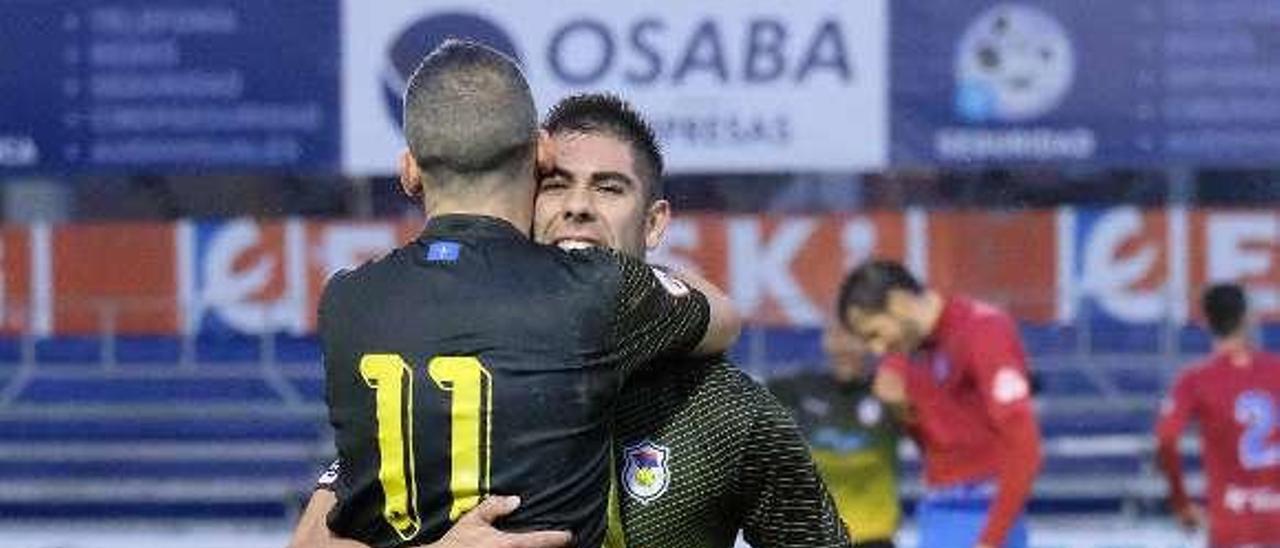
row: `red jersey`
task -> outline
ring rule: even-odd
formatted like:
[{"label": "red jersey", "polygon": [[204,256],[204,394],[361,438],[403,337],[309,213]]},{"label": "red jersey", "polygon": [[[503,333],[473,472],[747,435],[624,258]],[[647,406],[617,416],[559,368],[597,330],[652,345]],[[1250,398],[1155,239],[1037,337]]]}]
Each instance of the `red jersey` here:
[{"label": "red jersey", "polygon": [[1173,504],[1180,506],[1189,503],[1182,485],[1180,460],[1177,453],[1177,439],[1189,420],[1198,420],[1203,464],[1207,477],[1207,504],[1209,511],[1211,545],[1216,546],[1280,542],[1280,437],[1276,422],[1280,415],[1280,357],[1256,351],[1218,352],[1179,375],[1170,394],[1163,403],[1157,429],[1161,464],[1171,481]]},{"label": "red jersey", "polygon": [[1041,460],[1039,432],[1033,409],[1026,357],[1013,318],[992,305],[962,297],[947,297],[940,318],[923,346],[911,356],[895,355],[887,356],[882,366],[903,376],[910,411],[908,429],[922,449],[926,483],[930,488],[992,480],[998,485],[981,541],[1000,546],[1009,527],[1022,511]]}]

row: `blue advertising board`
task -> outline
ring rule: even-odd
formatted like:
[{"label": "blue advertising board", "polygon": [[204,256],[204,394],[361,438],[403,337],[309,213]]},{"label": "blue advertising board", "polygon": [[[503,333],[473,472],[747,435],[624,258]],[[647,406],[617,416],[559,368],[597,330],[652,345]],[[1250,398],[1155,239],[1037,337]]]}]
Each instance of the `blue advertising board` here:
[{"label": "blue advertising board", "polygon": [[153,170],[164,171],[217,171],[230,169],[337,170],[340,156],[339,73],[339,14],[336,2],[263,2],[259,0],[167,1],[7,0],[0,10],[0,173],[61,173]]},{"label": "blue advertising board", "polygon": [[[393,121],[384,119],[404,75],[387,68],[388,54],[411,60],[418,54],[396,50],[425,20],[467,33],[473,19],[503,23],[543,108],[569,93],[589,88],[620,93],[641,108],[668,142],[672,171],[747,172],[805,170],[875,170],[889,167],[1035,164],[1138,167],[1196,166],[1243,167],[1274,166],[1280,148],[1280,3],[1251,0],[982,0],[803,3],[780,8],[733,2],[622,4],[606,10],[584,0],[574,10],[544,11],[534,2],[472,2],[473,17],[448,19],[451,7],[413,0],[272,2],[257,0],[5,0],[0,3],[0,175],[136,172],[292,171],[389,175],[401,139]],[[752,75],[764,66],[793,68],[797,76],[758,81]],[[670,80],[627,80],[645,69],[674,71]],[[594,70],[601,78],[584,87],[570,84]],[[819,74],[803,67],[839,68]]]},{"label": "blue advertising board", "polygon": [[891,165],[968,165],[1025,163],[1075,163],[1134,166],[1203,165],[1273,165],[1280,154],[1280,43],[1271,31],[1280,20],[1280,5],[1273,2],[1185,0],[1029,0],[999,3],[975,0],[940,2],[912,0],[894,2],[891,20]]}]

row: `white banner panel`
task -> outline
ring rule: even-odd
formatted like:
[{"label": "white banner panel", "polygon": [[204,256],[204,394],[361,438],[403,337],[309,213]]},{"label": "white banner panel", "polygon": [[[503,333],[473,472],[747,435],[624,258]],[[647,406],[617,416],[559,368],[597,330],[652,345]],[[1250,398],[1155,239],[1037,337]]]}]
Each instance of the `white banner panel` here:
[{"label": "white banner panel", "polygon": [[764,3],[723,0],[692,2],[665,0],[614,2],[564,0],[552,4],[528,1],[477,0],[454,4],[417,0],[343,1],[344,169],[352,174],[389,174],[395,171],[394,157],[404,143],[398,129],[399,101],[405,80],[423,54],[447,37],[471,37],[513,54],[522,63],[542,112],[566,95],[586,91],[614,91],[634,103],[648,117],[662,139],[670,172],[754,172],[788,170],[848,170],[882,168],[887,160],[887,0],[804,0]]}]

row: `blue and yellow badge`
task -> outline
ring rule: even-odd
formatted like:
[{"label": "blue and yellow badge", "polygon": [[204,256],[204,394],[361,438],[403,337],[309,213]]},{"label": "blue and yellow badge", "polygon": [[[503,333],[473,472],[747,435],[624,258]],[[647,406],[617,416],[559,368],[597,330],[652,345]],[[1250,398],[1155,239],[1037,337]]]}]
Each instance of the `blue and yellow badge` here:
[{"label": "blue and yellow badge", "polygon": [[625,462],[622,472],[622,484],[629,495],[646,505],[662,496],[669,486],[670,472],[668,465],[670,453],[669,448],[653,443],[647,439],[623,449]]},{"label": "blue and yellow badge", "polygon": [[457,242],[443,240],[431,241],[426,252],[426,259],[428,262],[447,263],[453,263],[458,261],[461,245]]}]

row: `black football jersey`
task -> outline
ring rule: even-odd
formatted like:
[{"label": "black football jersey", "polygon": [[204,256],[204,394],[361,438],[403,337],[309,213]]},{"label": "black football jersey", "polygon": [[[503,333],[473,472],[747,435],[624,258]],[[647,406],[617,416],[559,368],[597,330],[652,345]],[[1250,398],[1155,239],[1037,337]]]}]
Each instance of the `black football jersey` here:
[{"label": "black football jersey", "polygon": [[507,222],[489,217],[453,215],[431,218],[420,238],[387,256],[331,278],[320,302],[319,325],[326,371],[326,394],[342,471],[334,487],[339,499],[328,520],[334,533],[377,547],[433,542],[487,493],[521,496],[522,505],[500,525],[506,530],[557,529],[572,531],[577,545],[597,548],[603,540],[608,488],[610,412],[626,374],[655,358],[687,353],[703,338],[709,319],[709,306],[700,293],[634,259],[601,249],[570,252],[533,243]]},{"label": "black football jersey", "polygon": [[766,389],[721,358],[684,360],[682,364],[648,369],[626,381],[614,418],[621,526],[627,545],[657,548],[727,548],[733,546],[739,529],[755,548],[831,548],[851,546],[850,539],[791,414]]},{"label": "black football jersey", "polygon": [[[619,521],[609,524],[626,545],[654,548],[731,548],[740,530],[754,548],[839,548],[851,546],[850,538],[791,415],[769,392],[722,358],[693,359],[646,370],[632,377],[624,386],[614,414],[614,456],[619,508],[611,516]],[[334,461],[317,480],[317,489],[333,490],[342,469],[339,461]]]}]

